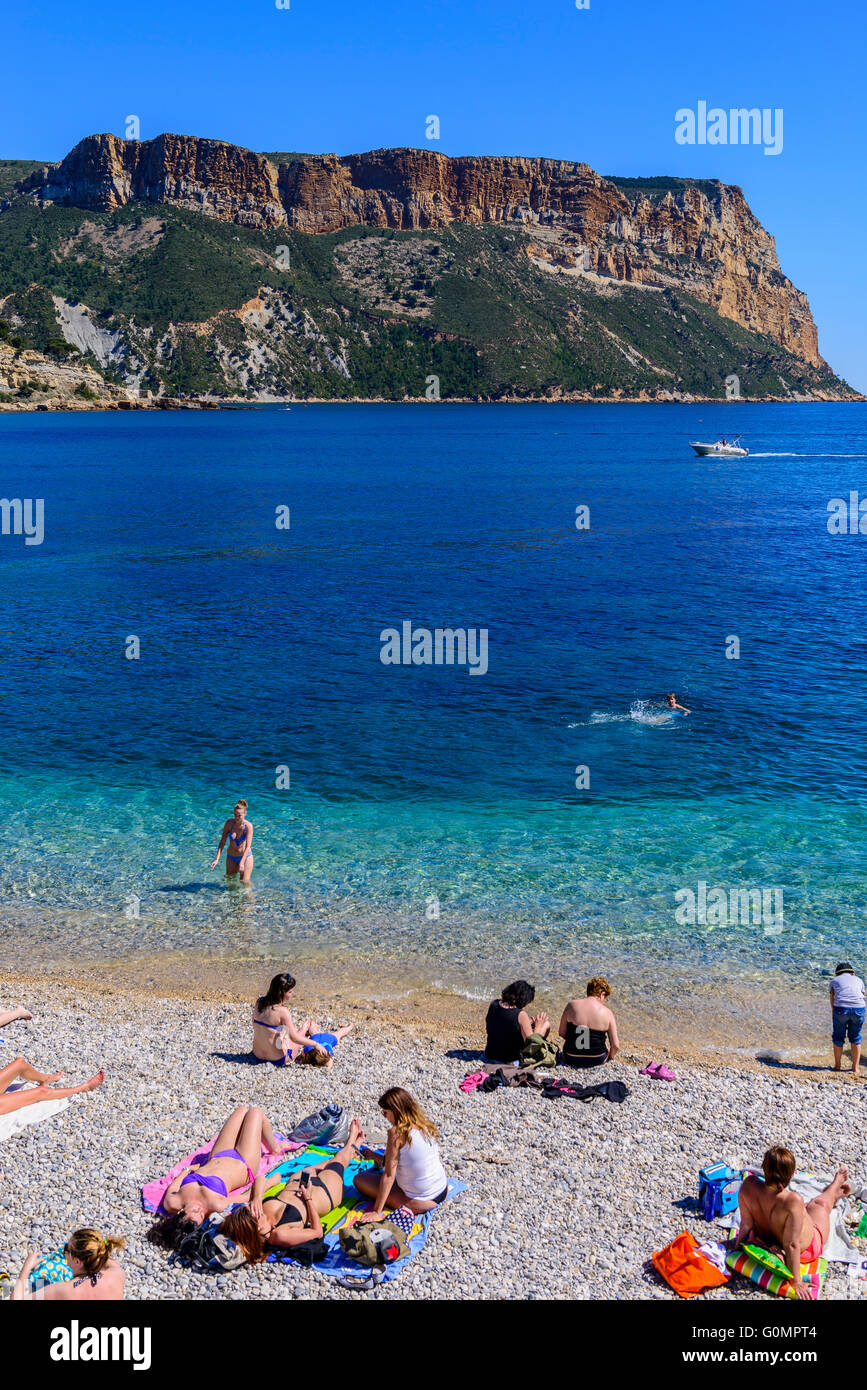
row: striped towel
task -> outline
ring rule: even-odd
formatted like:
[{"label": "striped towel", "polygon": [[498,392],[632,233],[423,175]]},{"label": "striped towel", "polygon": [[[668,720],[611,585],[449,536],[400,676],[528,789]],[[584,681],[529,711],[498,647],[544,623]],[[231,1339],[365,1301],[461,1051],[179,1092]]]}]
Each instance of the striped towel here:
[{"label": "striped towel", "polygon": [[[789,1299],[797,1299],[790,1270],[778,1256],[769,1251],[751,1245],[729,1251],[726,1257],[726,1264],[732,1272],[741,1274],[752,1281],[769,1294]],[[801,1279],[810,1286],[812,1300],[818,1300],[828,1271],[828,1261],[821,1257],[807,1264],[802,1264],[800,1271]]]}]

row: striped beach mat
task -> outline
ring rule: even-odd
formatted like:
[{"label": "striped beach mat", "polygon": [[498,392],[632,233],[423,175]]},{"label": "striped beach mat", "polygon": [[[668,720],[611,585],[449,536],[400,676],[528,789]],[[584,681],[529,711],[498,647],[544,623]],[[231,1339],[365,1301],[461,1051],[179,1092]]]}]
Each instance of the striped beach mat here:
[{"label": "striped beach mat", "polygon": [[[750,1245],[730,1250],[726,1256],[726,1265],[732,1272],[741,1274],[768,1293],[782,1298],[793,1299],[797,1297],[792,1281],[791,1272],[781,1258],[771,1252],[756,1246]],[[812,1300],[818,1300],[828,1272],[828,1261],[821,1257],[809,1263],[801,1265],[800,1275],[803,1281],[810,1286]]]}]

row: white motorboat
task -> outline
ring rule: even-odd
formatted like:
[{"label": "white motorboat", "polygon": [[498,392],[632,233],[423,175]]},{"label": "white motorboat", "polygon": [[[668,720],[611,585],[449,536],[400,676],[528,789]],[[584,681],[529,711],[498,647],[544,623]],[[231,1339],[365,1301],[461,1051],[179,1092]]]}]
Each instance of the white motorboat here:
[{"label": "white motorboat", "polygon": [[749,450],[740,444],[741,435],[731,440],[721,439],[713,443],[691,442],[690,445],[694,450],[697,456],[702,457],[741,458],[749,456]]}]

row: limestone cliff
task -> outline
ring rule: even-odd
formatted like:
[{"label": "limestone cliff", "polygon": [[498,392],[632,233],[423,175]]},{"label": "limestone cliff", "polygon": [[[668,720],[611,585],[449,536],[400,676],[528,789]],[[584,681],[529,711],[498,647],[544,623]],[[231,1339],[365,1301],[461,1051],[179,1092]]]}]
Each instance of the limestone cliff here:
[{"label": "limestone cliff", "polygon": [[524,157],[448,157],[426,149],[379,150],[357,155],[306,156],[276,165],[262,155],[214,140],[166,134],[145,142],[126,141],[112,135],[94,135],[83,140],[58,164],[40,168],[18,185],[17,196],[109,213],[134,200],[177,206],[252,228],[290,227],[308,233],[325,233],[356,225],[409,230],[441,228],[453,222],[521,224],[538,235],[530,253],[542,263],[620,282],[683,289],[750,331],[765,335],[805,362],[824,367],[807,298],[781,273],[774,242],[750,210],[740,188],[716,182],[658,181],[656,187],[603,178],[584,163]]}]

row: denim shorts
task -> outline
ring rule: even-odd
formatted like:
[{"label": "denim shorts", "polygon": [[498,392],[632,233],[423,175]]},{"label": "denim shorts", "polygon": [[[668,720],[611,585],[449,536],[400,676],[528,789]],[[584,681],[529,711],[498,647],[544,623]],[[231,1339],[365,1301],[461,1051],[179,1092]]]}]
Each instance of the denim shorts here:
[{"label": "denim shorts", "polygon": [[865,1008],[844,1008],[833,1007],[833,1030],[832,1034],[833,1046],[842,1047],[848,1038],[849,1042],[856,1045],[860,1044],[862,1039],[862,1030],[865,1020]]}]

